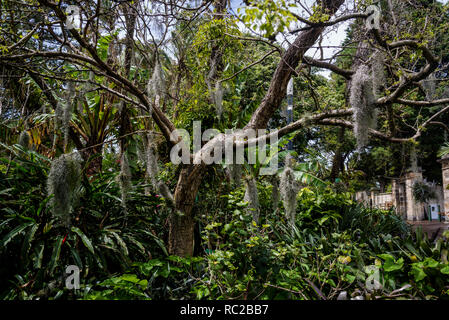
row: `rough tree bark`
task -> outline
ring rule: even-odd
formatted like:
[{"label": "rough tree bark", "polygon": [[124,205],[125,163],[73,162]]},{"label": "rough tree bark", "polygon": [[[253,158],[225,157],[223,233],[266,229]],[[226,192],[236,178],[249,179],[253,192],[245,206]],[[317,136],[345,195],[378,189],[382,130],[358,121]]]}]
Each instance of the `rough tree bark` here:
[{"label": "rough tree bark", "polygon": [[184,165],[180,173],[174,196],[175,202],[175,212],[169,218],[169,250],[170,254],[182,256],[189,256],[193,255],[194,245],[194,231],[195,221],[192,208],[193,209],[195,198],[202,180],[202,176],[205,170],[205,164],[199,165]]},{"label": "rough tree bark", "polygon": [[[202,176],[205,170],[205,165],[185,165],[181,171],[175,191],[174,197],[175,201],[175,212],[169,218],[169,253],[174,255],[185,256],[189,256],[193,255],[194,245],[194,233],[195,221],[193,211],[194,202],[200,185],[202,180]],[[214,45],[210,57],[210,64],[211,68],[206,80],[210,92],[213,92],[213,88],[223,69],[222,56],[222,50],[218,46]],[[215,0],[214,5],[217,14],[213,18],[219,20],[223,19],[223,13],[225,13],[228,0]]]},{"label": "rough tree bark", "polygon": [[334,182],[340,172],[343,172],[344,164],[343,151],[342,153],[344,138],[345,129],[346,128],[343,127],[339,128],[338,137],[338,141],[340,142],[337,147],[332,161],[332,167],[330,175],[330,180]]}]

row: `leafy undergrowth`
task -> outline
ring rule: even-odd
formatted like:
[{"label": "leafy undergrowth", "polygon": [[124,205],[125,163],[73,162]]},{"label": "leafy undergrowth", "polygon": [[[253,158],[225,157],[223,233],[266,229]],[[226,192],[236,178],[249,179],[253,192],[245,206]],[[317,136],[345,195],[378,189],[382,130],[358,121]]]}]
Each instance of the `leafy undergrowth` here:
[{"label": "leafy undergrowth", "polygon": [[[365,243],[354,242],[352,233],[342,232],[314,234],[308,230],[294,230],[294,234],[281,230],[279,235],[269,226],[260,228],[253,226],[245,237],[237,237],[242,241],[213,250],[205,257],[185,258],[171,256],[163,259],[156,259],[143,263],[137,263],[126,273],[109,278],[92,287],[86,287],[78,296],[83,299],[334,299],[346,297],[350,299],[426,299],[449,298],[449,267],[447,260],[447,254],[449,246],[449,234],[431,245],[420,231],[403,239],[389,235],[384,235]],[[211,229],[225,236],[224,227],[216,225]],[[272,235],[277,241],[270,240]]]},{"label": "leafy undergrowth", "polygon": [[[298,203],[295,227],[291,227],[285,220],[281,203],[275,211],[270,207],[268,187],[261,182],[259,186],[261,220],[258,224],[252,220],[252,214],[243,200],[245,190],[241,187],[229,192],[209,192],[213,185],[206,185],[207,192],[200,194],[196,256],[192,258],[169,256],[164,244],[167,236],[166,219],[169,209],[162,198],[156,194],[143,195],[145,186],[134,180],[127,202],[127,215],[123,211],[116,174],[107,171],[88,181],[86,177],[77,191],[80,200],[74,207],[71,228],[59,226],[51,214],[44,186],[50,161],[35,153],[15,147],[11,149],[15,157],[1,158],[0,197],[0,299],[438,299],[447,299],[449,295],[448,233],[432,244],[419,228],[412,234],[406,223],[392,211],[365,208],[353,202],[350,194],[323,187],[303,188],[297,197]],[[68,264],[80,266],[80,290],[70,290],[65,287],[65,268]],[[219,189],[227,187],[217,183]],[[222,194],[218,200],[216,194]]]}]

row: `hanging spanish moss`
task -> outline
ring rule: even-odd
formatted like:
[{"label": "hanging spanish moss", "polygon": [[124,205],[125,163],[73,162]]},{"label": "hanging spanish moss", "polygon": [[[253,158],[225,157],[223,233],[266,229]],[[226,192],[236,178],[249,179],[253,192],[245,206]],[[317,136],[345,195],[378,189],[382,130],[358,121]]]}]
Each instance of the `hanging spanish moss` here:
[{"label": "hanging spanish moss", "polygon": [[158,95],[162,97],[165,91],[165,85],[163,76],[163,72],[159,61],[157,60],[154,68],[152,76],[148,83],[147,88],[147,93],[150,98],[153,99]]},{"label": "hanging spanish moss", "polygon": [[356,138],[359,151],[368,143],[368,130],[376,127],[377,119],[377,111],[375,107],[375,97],[373,91],[373,81],[370,75],[369,68],[362,64],[356,71],[352,78],[351,85],[350,96],[349,100],[351,105],[354,110],[353,114],[354,124],[354,134]]},{"label": "hanging spanish moss", "polygon": [[47,189],[48,195],[53,195],[49,203],[52,209],[53,216],[62,224],[66,227],[70,227],[71,221],[71,213],[74,202],[78,197],[77,194],[77,190],[80,184],[81,170],[79,154],[72,153],[70,154],[64,154],[52,161],[50,171],[47,180]]},{"label": "hanging spanish moss", "polygon": [[386,81],[385,72],[384,73],[385,56],[383,52],[379,50],[378,50],[373,54],[372,71],[373,93],[376,99],[380,97],[385,85]]},{"label": "hanging spanish moss", "polygon": [[121,170],[118,179],[121,194],[122,206],[124,209],[126,215],[127,213],[127,203],[128,193],[130,190],[132,185],[131,182],[131,171],[129,165],[128,159],[126,155],[126,153],[122,153],[120,161],[121,165]]},{"label": "hanging spanish moss", "polygon": [[253,216],[253,220],[257,223],[258,223],[259,217],[259,204],[257,186],[256,180],[254,177],[250,176],[250,177],[245,178],[246,192],[245,190],[244,201],[249,203],[248,204],[248,210]]},{"label": "hanging spanish moss", "polygon": [[[158,189],[157,185],[158,169],[158,165],[156,147],[154,142],[153,135],[154,134],[151,133],[147,134],[147,141],[145,150],[146,166],[146,174],[147,178],[151,184],[153,190],[155,191]],[[146,190],[146,192],[148,191],[150,190]]]},{"label": "hanging spanish moss", "polygon": [[293,164],[294,160],[291,155],[287,155],[285,162],[285,166],[283,171],[280,177],[280,193],[283,203],[286,215],[289,222],[292,227],[295,223],[295,218],[296,214],[297,202],[296,197],[299,190],[298,184],[296,181],[293,168]]},{"label": "hanging spanish moss", "polygon": [[31,139],[30,134],[28,133],[29,132],[25,130],[21,132],[19,136],[18,143],[20,145],[25,149],[28,149],[30,145]]},{"label": "hanging spanish moss", "polygon": [[223,111],[223,88],[221,84],[221,81],[217,81],[215,87],[214,95],[214,99],[216,111],[216,113],[219,119],[221,119]]}]

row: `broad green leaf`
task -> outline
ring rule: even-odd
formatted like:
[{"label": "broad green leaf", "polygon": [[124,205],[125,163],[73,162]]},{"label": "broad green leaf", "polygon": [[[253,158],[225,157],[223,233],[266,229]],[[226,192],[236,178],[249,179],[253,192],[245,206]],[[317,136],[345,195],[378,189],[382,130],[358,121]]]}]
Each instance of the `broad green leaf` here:
[{"label": "broad green leaf", "polygon": [[19,225],[15,228],[4,237],[0,243],[0,247],[4,247],[12,240],[18,235],[25,230],[25,229],[34,224],[34,222],[30,222]]},{"label": "broad green leaf", "polygon": [[421,267],[414,265],[413,265],[411,270],[410,273],[414,276],[415,280],[416,281],[418,282],[422,280],[427,276],[426,274]]},{"label": "broad green leaf", "polygon": [[64,237],[65,236],[58,236],[54,246],[53,249],[52,255],[50,261],[49,267],[50,273],[54,273],[53,272],[57,265],[57,263],[59,260],[62,244]]},{"label": "broad green leaf", "polygon": [[89,251],[93,254],[95,254],[94,249],[91,242],[87,236],[78,228],[76,227],[72,227],[71,230],[77,234],[81,239],[83,243]]},{"label": "broad green leaf", "polygon": [[45,246],[44,243],[42,243],[36,248],[34,249],[35,253],[34,268],[39,269],[42,267],[43,254]]},{"label": "broad green leaf", "polygon": [[38,224],[34,224],[30,229],[27,234],[23,243],[22,248],[22,257],[26,257],[26,256],[28,253],[31,246],[31,242],[33,241],[34,237],[35,234],[39,226]]},{"label": "broad green leaf", "polygon": [[399,258],[398,260],[395,260],[393,256],[389,254],[381,254],[378,256],[385,260],[383,267],[383,269],[387,272],[391,272],[402,269],[404,262],[403,258]]},{"label": "broad green leaf", "polygon": [[110,231],[110,232],[114,237],[117,241],[117,242],[122,249],[124,254],[127,255],[128,255],[128,249],[125,242],[116,232]]}]

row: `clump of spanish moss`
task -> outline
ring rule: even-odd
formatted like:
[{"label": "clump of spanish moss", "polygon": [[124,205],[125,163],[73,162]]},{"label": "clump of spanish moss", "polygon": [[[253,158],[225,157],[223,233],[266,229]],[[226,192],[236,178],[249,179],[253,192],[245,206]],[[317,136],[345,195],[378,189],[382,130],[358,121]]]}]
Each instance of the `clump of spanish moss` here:
[{"label": "clump of spanish moss", "polygon": [[64,139],[64,150],[65,150],[68,142],[70,123],[72,115],[72,104],[68,101],[63,104],[58,104],[55,108],[54,124],[55,128],[54,141],[53,143],[55,147],[57,136],[57,131],[60,130],[62,131]]},{"label": "clump of spanish moss", "polygon": [[162,96],[165,91],[165,86],[162,69],[160,64],[159,61],[156,61],[152,76],[148,83],[147,88],[147,92],[148,96],[152,99],[156,97],[157,95]]},{"label": "clump of spanish moss", "polygon": [[373,56],[372,69],[373,94],[375,98],[379,98],[384,87],[386,82],[386,79],[384,71],[384,61],[385,57],[383,52],[379,50],[377,50]]},{"label": "clump of spanish moss", "polygon": [[31,139],[30,134],[28,133],[29,132],[25,130],[21,132],[19,136],[18,143],[20,145],[25,149],[28,149],[30,145]]},{"label": "clump of spanish moss", "polygon": [[48,195],[53,195],[49,203],[52,209],[52,213],[57,220],[66,227],[70,227],[71,221],[71,213],[73,205],[78,196],[77,190],[80,184],[81,178],[81,173],[80,158],[78,154],[70,153],[72,154],[64,154],[52,161],[50,171],[47,180],[47,189]]},{"label": "clump of spanish moss", "polygon": [[287,155],[285,162],[285,166],[283,171],[280,177],[280,193],[283,203],[286,215],[289,222],[292,227],[295,223],[295,218],[296,214],[297,202],[296,197],[299,190],[299,186],[295,178],[293,167],[294,160],[291,155]]},{"label": "clump of spanish moss", "polygon": [[72,116],[72,101],[76,96],[75,86],[74,82],[69,82],[68,85],[67,99],[63,105],[62,109],[57,115],[59,118],[59,125],[63,133],[63,147],[65,151],[68,143],[69,135],[70,123]]},{"label": "clump of spanish moss", "polygon": [[63,106],[60,104],[58,104],[55,108],[55,113],[54,117],[55,125],[55,129],[57,129],[61,128],[61,123],[64,116],[64,106]]},{"label": "clump of spanish moss", "polygon": [[249,203],[248,204],[248,211],[252,213],[253,217],[253,220],[257,223],[259,219],[259,206],[258,193],[256,179],[253,177],[246,177],[245,180],[246,189],[244,197],[244,201]]},{"label": "clump of spanish moss", "polygon": [[216,111],[218,118],[221,118],[223,111],[223,88],[221,84],[221,81],[217,81],[215,87],[214,95],[214,99]]},{"label": "clump of spanish moss", "polygon": [[154,143],[152,134],[151,133],[147,135],[147,141],[145,149],[146,169],[146,174],[147,178],[151,184],[153,189],[153,190],[157,190],[158,165],[157,158],[156,147]]},{"label": "clump of spanish moss", "polygon": [[126,214],[127,212],[127,203],[128,193],[130,190],[132,185],[131,182],[131,171],[129,165],[128,159],[126,155],[126,153],[122,153],[120,161],[121,166],[121,170],[118,179],[121,194],[122,206],[124,209]]},{"label": "clump of spanish moss", "polygon": [[354,132],[357,142],[358,149],[361,150],[368,142],[368,132],[370,128],[375,128],[377,121],[377,111],[375,107],[375,99],[373,87],[373,82],[370,75],[369,68],[364,65],[360,65],[353,76],[351,83],[351,87],[349,100],[351,105],[354,110],[353,114],[354,124]]}]

